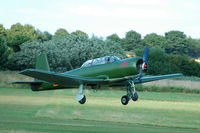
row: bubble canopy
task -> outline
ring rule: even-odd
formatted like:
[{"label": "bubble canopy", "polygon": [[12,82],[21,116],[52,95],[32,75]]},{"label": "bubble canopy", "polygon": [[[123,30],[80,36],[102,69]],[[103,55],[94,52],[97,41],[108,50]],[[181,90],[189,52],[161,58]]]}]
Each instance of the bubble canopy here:
[{"label": "bubble canopy", "polygon": [[120,60],[120,58],[116,56],[105,56],[103,57],[94,59],[90,60],[89,60],[84,63],[83,64],[81,67],[88,67],[97,65],[110,63],[115,61]]}]

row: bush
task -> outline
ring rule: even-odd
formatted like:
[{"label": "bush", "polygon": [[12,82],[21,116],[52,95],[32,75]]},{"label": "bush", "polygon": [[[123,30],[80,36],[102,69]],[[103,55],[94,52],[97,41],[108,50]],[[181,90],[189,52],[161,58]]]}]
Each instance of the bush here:
[{"label": "bush", "polygon": [[45,52],[47,55],[50,66],[53,71],[58,71],[62,72],[64,71],[73,69],[81,66],[82,63],[89,59],[108,55],[112,55],[123,56],[123,50],[119,44],[110,40],[104,41],[101,39],[94,37],[90,39],[84,36],[80,35],[71,35],[67,36],[59,36],[55,37],[51,40],[41,43],[43,42],[37,41],[27,42],[21,45],[21,50],[20,52],[16,52],[13,58],[7,66],[10,70],[22,70],[28,68],[33,68],[35,63],[35,56],[41,52]]}]

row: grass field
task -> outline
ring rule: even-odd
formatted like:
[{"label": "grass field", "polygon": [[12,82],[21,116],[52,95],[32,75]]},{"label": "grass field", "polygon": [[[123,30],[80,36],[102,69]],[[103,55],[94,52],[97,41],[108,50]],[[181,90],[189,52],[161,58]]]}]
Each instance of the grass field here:
[{"label": "grass field", "polygon": [[63,90],[39,92],[33,92],[29,89],[9,88],[0,88],[0,133],[44,133],[53,132],[64,133],[68,132],[93,133],[109,132],[114,133],[119,132],[128,133],[132,132],[147,133],[200,133],[200,94],[169,93],[151,92],[139,92],[140,98],[138,102],[131,102],[126,106],[121,105],[120,100],[121,96],[125,94],[125,91],[104,90],[95,92],[86,90],[87,99],[87,103],[83,105],[78,104],[74,99],[77,90]]}]

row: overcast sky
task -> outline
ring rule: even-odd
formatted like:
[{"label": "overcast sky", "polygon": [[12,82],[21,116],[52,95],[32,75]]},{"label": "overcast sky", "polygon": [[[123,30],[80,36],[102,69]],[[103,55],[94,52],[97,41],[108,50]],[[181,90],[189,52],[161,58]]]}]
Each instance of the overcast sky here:
[{"label": "overcast sky", "polygon": [[53,34],[58,28],[65,28],[69,32],[77,30],[81,30],[91,35],[93,34],[99,36],[105,37],[114,33],[118,34],[120,37],[124,37],[124,35],[127,31],[134,30],[145,36],[145,35],[153,32],[162,35],[166,32],[172,30],[178,30],[182,31],[187,35],[193,38],[200,38],[200,0],[0,0],[0,23],[4,25],[4,27],[9,28],[13,24],[19,22],[22,24],[30,24],[34,26],[34,27],[43,31],[48,31]]}]

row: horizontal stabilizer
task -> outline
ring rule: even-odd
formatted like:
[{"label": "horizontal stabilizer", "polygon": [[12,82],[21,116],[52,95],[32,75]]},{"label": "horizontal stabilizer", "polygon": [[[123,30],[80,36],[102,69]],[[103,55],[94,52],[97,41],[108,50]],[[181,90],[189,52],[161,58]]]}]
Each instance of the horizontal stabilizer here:
[{"label": "horizontal stabilizer", "polygon": [[38,85],[44,83],[42,82],[29,81],[15,81],[17,82],[12,82],[12,84],[25,84]]}]

